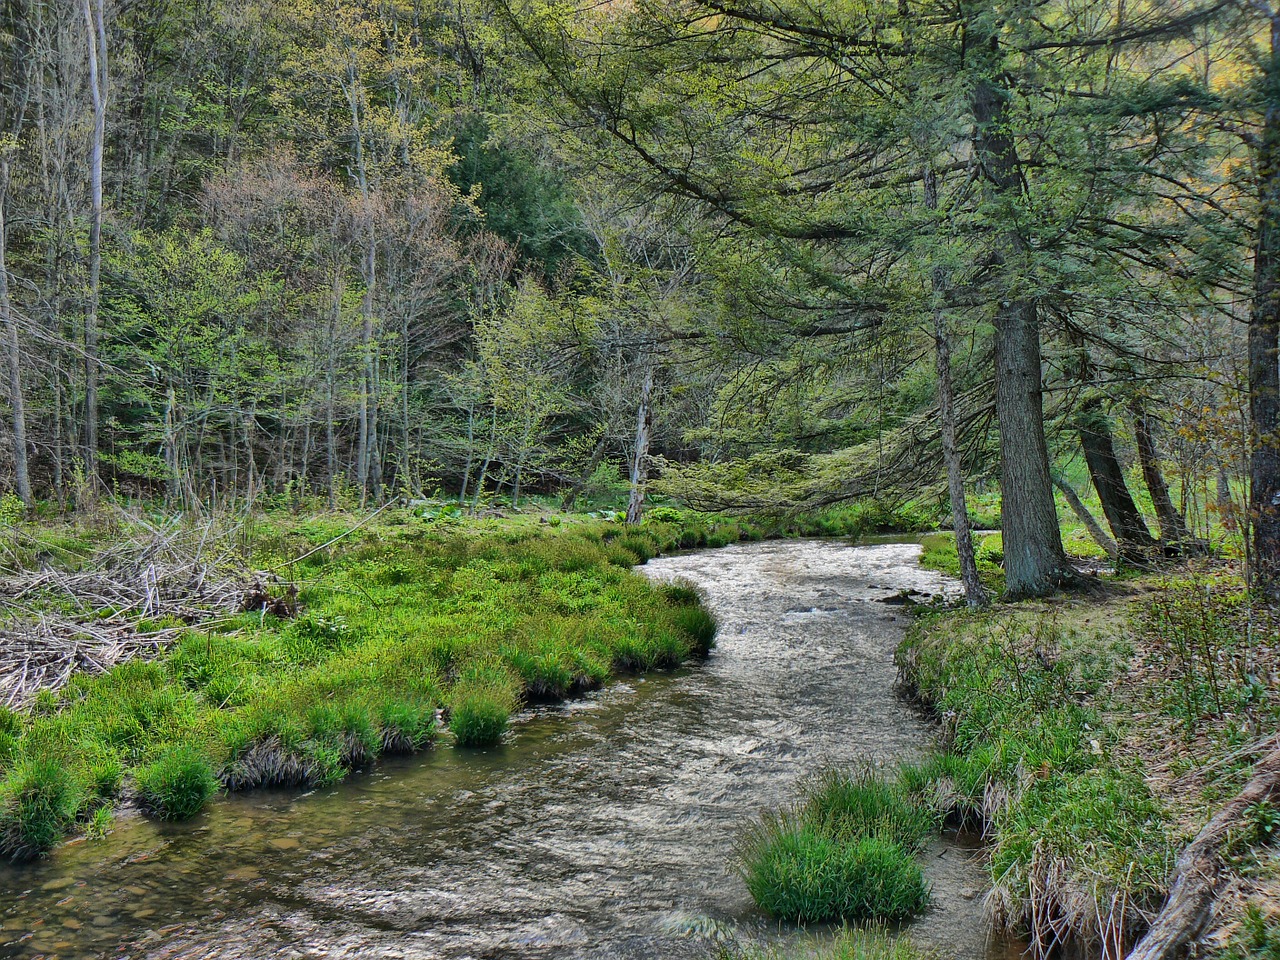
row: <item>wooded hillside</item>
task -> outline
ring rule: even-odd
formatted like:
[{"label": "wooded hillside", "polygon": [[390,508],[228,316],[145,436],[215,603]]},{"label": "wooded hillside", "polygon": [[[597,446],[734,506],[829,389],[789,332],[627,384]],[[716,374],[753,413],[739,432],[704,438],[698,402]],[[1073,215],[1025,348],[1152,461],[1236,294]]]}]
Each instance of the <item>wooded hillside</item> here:
[{"label": "wooded hillside", "polygon": [[28,509],[38,498],[66,509],[111,491],[185,507],[259,500],[375,503],[442,492],[474,506],[497,494],[627,490],[633,518],[655,463],[666,490],[700,506],[782,509],[859,498],[949,501],[972,600],[983,599],[968,543],[968,490],[998,483],[1008,591],[1037,594],[1073,579],[1058,529],[1059,495],[1111,552],[1129,559],[1198,546],[1214,531],[1246,529],[1257,582],[1274,583],[1280,558],[1280,475],[1276,204],[1280,194],[1280,14],[1257,2],[1031,2],[643,0],[585,8],[537,2],[415,2],[5,0],[0,10],[0,308],[7,352],[4,480]]}]

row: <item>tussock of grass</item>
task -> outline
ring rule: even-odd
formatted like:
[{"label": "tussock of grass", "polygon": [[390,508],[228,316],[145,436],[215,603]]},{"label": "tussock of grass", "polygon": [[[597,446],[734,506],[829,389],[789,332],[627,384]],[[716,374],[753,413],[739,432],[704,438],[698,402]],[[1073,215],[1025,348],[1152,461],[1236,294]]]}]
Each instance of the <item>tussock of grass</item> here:
[{"label": "tussock of grass", "polygon": [[496,662],[469,665],[453,688],[450,697],[450,729],[459,745],[467,747],[482,747],[498,742],[507,729],[509,717],[518,700],[518,682],[505,666]]},{"label": "tussock of grass", "polygon": [[217,788],[218,783],[211,764],[200,752],[189,746],[178,745],[170,748],[157,760],[139,770],[136,776],[140,798],[148,810],[161,819],[172,820],[188,819],[197,813]]},{"label": "tussock of grass", "polygon": [[899,919],[919,913],[928,903],[928,890],[914,854],[938,826],[937,817],[896,780],[889,780],[869,768],[850,773],[835,771],[825,772],[805,788],[796,808],[766,817],[745,834],[740,853],[744,880],[757,903],[774,917],[802,922],[840,920]]},{"label": "tussock of grass", "polygon": [[37,760],[21,762],[0,786],[0,852],[16,860],[29,859],[39,855],[59,841],[81,812],[87,808],[88,796],[71,771],[54,760]]},{"label": "tussock of grass", "polygon": [[745,870],[746,885],[759,906],[774,917],[804,923],[840,920],[901,919],[921,912],[928,903],[929,893],[920,867],[908,849],[889,839],[874,835],[845,840],[828,834],[820,826],[785,817],[766,821],[750,840]]}]

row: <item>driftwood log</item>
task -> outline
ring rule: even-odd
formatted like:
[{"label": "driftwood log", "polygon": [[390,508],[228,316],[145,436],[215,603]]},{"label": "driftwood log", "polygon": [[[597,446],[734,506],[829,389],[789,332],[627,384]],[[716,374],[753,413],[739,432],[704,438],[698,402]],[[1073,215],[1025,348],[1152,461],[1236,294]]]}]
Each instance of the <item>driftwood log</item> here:
[{"label": "driftwood log", "polygon": [[1176,863],[1169,897],[1147,933],[1128,955],[1127,960],[1169,960],[1182,954],[1202,931],[1212,915],[1214,904],[1224,879],[1225,867],[1221,852],[1232,829],[1243,825],[1249,808],[1264,801],[1280,799],[1280,751],[1273,743],[1271,752],[1255,765],[1252,777],[1240,793],[1220,809],[1181,854]]}]

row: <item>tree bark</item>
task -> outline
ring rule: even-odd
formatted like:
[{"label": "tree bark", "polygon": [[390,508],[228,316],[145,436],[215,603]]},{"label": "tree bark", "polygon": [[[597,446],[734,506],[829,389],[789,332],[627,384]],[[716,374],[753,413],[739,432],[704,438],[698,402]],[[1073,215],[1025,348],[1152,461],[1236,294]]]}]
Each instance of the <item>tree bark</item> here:
[{"label": "tree bark", "polygon": [[[1017,597],[1044,595],[1075,576],[1063,549],[1056,511],[1043,420],[1040,337],[1038,307],[1033,300],[1006,295],[1011,285],[1007,280],[998,284],[995,319],[996,405],[1000,443],[1003,541],[1007,595]],[[969,99],[976,126],[973,146],[992,194],[1012,202],[1024,189],[1015,143],[1005,128],[1007,95],[986,79],[977,81]],[[1000,235],[995,253],[996,269],[1005,272],[1026,256],[1025,243],[1015,227],[1009,227]]]},{"label": "tree bark", "polygon": [[1280,599],[1280,361],[1277,354],[1280,349],[1280,13],[1270,14],[1270,57],[1265,66],[1264,83],[1266,106],[1257,159],[1257,168],[1261,205],[1254,257],[1254,290],[1248,334],[1249,388],[1251,428],[1250,476],[1250,518],[1253,524],[1252,549],[1248,573],[1251,587],[1274,599]]},{"label": "tree bark", "polygon": [[1152,499],[1160,530],[1160,538],[1168,544],[1182,544],[1190,541],[1190,535],[1183,516],[1173,504],[1161,467],[1159,454],[1147,412],[1136,399],[1129,404],[1133,419],[1135,439],[1144,480]]},{"label": "tree bark", "polygon": [[645,374],[642,383],[641,396],[637,412],[637,425],[631,474],[629,499],[626,514],[626,523],[635,525],[640,522],[643,511],[649,464],[649,452],[652,424],[651,401],[654,376],[653,361],[650,357],[646,362]]},{"label": "tree bark", "polygon": [[1126,482],[1123,470],[1115,453],[1113,438],[1104,414],[1096,400],[1085,404],[1077,418],[1077,427],[1087,466],[1105,516],[1119,547],[1120,555],[1130,560],[1139,561],[1149,559],[1157,545],[1133,499]]},{"label": "tree bark", "polygon": [[[952,378],[951,347],[949,324],[941,303],[948,282],[943,270],[936,269],[932,273],[931,282],[936,305],[933,311],[933,329],[941,441],[948,486],[948,491],[959,564],[967,603],[971,607],[982,607],[990,602],[978,571],[966,500],[963,464],[958,450],[954,387]],[[924,183],[925,203],[929,210],[936,211],[938,204],[936,176],[931,169],[925,172]]]},{"label": "tree bark", "polygon": [[0,324],[5,331],[8,384],[10,398],[15,480],[15,491],[25,507],[31,508],[33,501],[28,465],[28,444],[24,396],[21,372],[21,347],[17,321],[13,313],[8,279],[7,256],[7,231],[6,210],[10,172],[8,158],[0,158]]},{"label": "tree bark", "polygon": [[85,415],[84,432],[86,473],[91,491],[96,490],[98,445],[99,311],[101,259],[101,236],[103,213],[103,158],[105,139],[105,100],[107,80],[107,40],[105,28],[104,0],[83,0],[82,7],[88,40],[89,83],[93,114],[93,125],[90,174],[91,212],[89,246],[89,298],[84,321]]},{"label": "tree bark", "polygon": [[1120,555],[1117,543],[1105,533],[1098,521],[1088,509],[1070,484],[1063,477],[1055,476],[1053,480],[1055,486],[1063,495],[1071,509],[1086,528],[1094,540],[1106,553],[1108,557],[1114,560]]}]

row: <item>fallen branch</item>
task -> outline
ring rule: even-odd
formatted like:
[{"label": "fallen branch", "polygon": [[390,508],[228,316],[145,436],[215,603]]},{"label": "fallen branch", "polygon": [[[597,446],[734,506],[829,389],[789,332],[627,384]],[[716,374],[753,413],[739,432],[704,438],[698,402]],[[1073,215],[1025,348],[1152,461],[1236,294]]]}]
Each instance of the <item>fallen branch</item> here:
[{"label": "fallen branch", "polygon": [[1259,803],[1280,798],[1280,750],[1274,750],[1255,765],[1252,778],[1235,798],[1223,806],[1180,855],[1175,866],[1173,886],[1164,907],[1142,939],[1128,955],[1127,960],[1168,960],[1183,953],[1209,920],[1225,873],[1221,850],[1231,831],[1244,823],[1248,809]]}]

